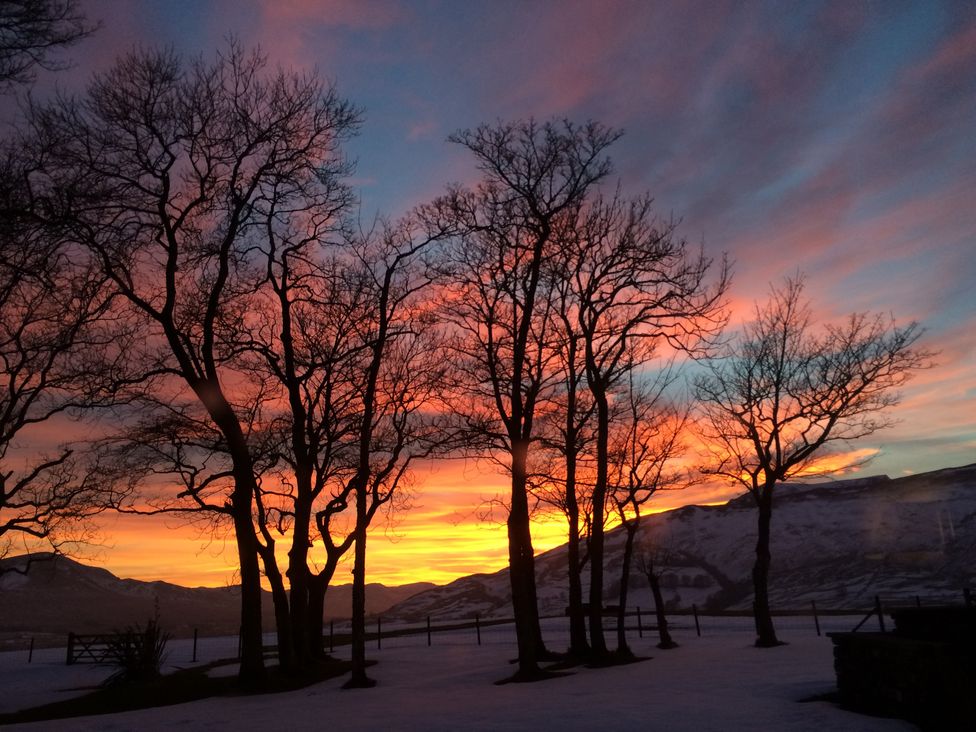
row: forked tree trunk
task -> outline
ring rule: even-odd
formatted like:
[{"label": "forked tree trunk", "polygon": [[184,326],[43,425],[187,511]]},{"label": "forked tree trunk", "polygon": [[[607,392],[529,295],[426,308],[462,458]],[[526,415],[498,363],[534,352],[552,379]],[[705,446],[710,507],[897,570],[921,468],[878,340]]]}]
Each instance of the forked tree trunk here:
[{"label": "forked tree trunk", "polygon": [[755,645],[759,647],[770,647],[780,645],[773,623],[769,604],[768,583],[771,556],[770,551],[770,528],[772,509],[772,485],[768,484],[760,490],[757,501],[759,511],[758,522],[758,535],[756,547],[756,558],[752,574],[754,589],[754,613],[757,636]]},{"label": "forked tree trunk", "polygon": [[325,566],[318,574],[309,576],[307,585],[309,590],[308,613],[307,619],[308,623],[307,639],[311,656],[315,659],[323,659],[328,657],[325,648],[325,641],[323,625],[324,621],[324,608],[328,587],[334,576],[340,556],[336,554],[330,554],[327,558]]}]

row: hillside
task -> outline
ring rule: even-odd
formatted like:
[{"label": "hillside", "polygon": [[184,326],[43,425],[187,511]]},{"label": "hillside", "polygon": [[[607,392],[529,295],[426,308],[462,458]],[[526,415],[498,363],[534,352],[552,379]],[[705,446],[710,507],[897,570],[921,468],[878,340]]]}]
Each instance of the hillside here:
[{"label": "hillside", "polygon": [[[895,479],[881,476],[815,484],[784,484],[777,489],[772,526],[771,606],[775,609],[808,609],[812,599],[824,610],[869,607],[875,594],[909,600],[916,594],[929,600],[960,600],[962,587],[976,584],[976,464]],[[673,607],[697,606],[713,610],[746,609],[752,604],[750,575],[756,538],[756,516],[751,496],[745,495],[720,506],[689,506],[644,518],[637,542],[660,548],[671,557],[662,568],[666,602]],[[385,612],[388,617],[417,622],[428,615],[439,618],[511,616],[507,569],[491,574],[473,575],[417,595]],[[568,602],[565,546],[539,555],[536,563],[540,613],[547,615],[562,614]],[[620,529],[608,533],[605,604],[617,603],[624,534]],[[631,579],[630,605],[652,606],[645,578],[635,573]]]},{"label": "hillside", "polygon": [[[0,574],[0,634],[7,638],[35,634],[56,635],[62,639],[67,632],[86,633],[108,632],[143,622],[152,615],[157,600],[164,627],[177,637],[191,635],[195,627],[204,635],[235,634],[240,624],[239,588],[235,586],[218,588],[188,588],[160,581],[148,582],[131,579],[121,579],[105,569],[88,566],[64,557],[34,563],[26,575],[9,572]],[[435,587],[430,583],[417,583],[394,587],[373,583],[367,585],[367,611],[372,614],[385,612],[389,607],[418,592]],[[327,597],[326,617],[349,617],[351,585],[330,587]],[[267,630],[273,628],[270,592],[263,597]],[[24,557],[14,557],[0,561],[0,570],[23,565]]]},{"label": "hillside", "polygon": [[[875,594],[891,597],[957,600],[963,587],[976,585],[976,464],[896,479],[881,476],[816,484],[782,485],[778,490],[773,519],[771,602],[774,609],[802,609],[814,599],[822,610],[869,607]],[[28,575],[0,574],[0,639],[49,634],[61,640],[68,631],[87,633],[111,631],[146,620],[158,599],[163,624],[176,635],[236,633],[239,623],[238,588],[187,588],[167,583],[120,579],[108,571],[61,557],[35,564]],[[721,506],[690,506],[646,517],[640,530],[639,543],[659,546],[670,557],[662,568],[666,599],[672,607],[688,607],[693,603],[706,610],[747,609],[751,601],[750,573],[755,539],[755,510],[747,494]],[[511,616],[508,570],[464,577],[442,587],[423,582],[397,587],[367,584],[367,612],[393,620],[419,622],[429,615],[436,619]],[[537,556],[538,595],[542,614],[561,615],[567,604],[565,546]],[[623,532],[618,529],[608,533],[605,603],[617,603]],[[350,585],[329,588],[326,617],[348,617]],[[633,574],[630,604],[650,607],[651,599],[644,577]],[[266,629],[271,630],[270,595],[265,596]],[[24,561],[16,557],[0,561],[0,569]]]}]

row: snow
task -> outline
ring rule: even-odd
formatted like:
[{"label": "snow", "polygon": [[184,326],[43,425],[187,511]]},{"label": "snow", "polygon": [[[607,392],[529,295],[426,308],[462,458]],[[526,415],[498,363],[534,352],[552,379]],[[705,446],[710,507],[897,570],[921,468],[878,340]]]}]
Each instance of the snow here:
[{"label": "snow", "polygon": [[[771,649],[754,649],[748,619],[722,619],[703,617],[701,639],[683,618],[673,632],[681,647],[670,651],[657,650],[651,633],[629,635],[636,653],[654,657],[649,661],[603,669],[577,669],[569,676],[531,684],[493,684],[512,672],[515,647],[510,627],[482,628],[482,646],[477,646],[473,629],[436,633],[429,648],[424,635],[384,639],[382,650],[371,644],[367,655],[378,662],[369,672],[378,682],[377,688],[341,691],[342,677],[293,692],[263,696],[213,698],[186,704],[119,714],[12,726],[7,729],[48,730],[220,729],[327,728],[339,730],[526,730],[627,729],[710,730],[762,729],[789,730],[913,730],[914,726],[902,721],[869,717],[847,712],[828,702],[800,700],[833,691],[832,643],[825,637],[818,637],[805,617],[780,624],[780,632],[789,645]],[[26,664],[26,652],[0,654],[0,709],[8,711],[84,692],[63,690],[97,683],[111,671],[101,666],[64,666],[64,649],[35,650],[33,663]],[[237,639],[200,639],[200,661],[232,655]],[[190,665],[191,641],[173,641],[168,662],[170,667]],[[564,620],[556,619],[545,622],[544,631],[554,649],[565,640]],[[854,618],[829,618],[826,629],[850,629]]]}]

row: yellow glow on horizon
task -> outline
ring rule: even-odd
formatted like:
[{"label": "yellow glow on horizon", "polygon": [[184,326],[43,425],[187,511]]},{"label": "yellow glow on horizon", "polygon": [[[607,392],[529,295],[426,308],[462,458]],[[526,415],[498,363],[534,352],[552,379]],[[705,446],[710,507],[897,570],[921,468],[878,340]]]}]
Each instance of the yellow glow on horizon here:
[{"label": "yellow glow on horizon", "polygon": [[[503,511],[497,511],[493,521],[482,520],[485,502],[508,493],[508,477],[484,467],[458,462],[445,462],[433,467],[425,466],[417,472],[412,507],[385,524],[379,515],[369,534],[367,545],[367,581],[393,585],[424,581],[442,585],[469,574],[492,573],[508,566],[507,535]],[[105,567],[120,577],[147,580],[161,580],[186,586],[224,586],[238,583],[236,546],[231,533],[215,538],[175,517],[106,514],[100,524],[107,543],[80,559]],[[742,490],[728,484],[710,483],[679,491],[662,491],[641,512],[647,516],[687,505],[722,505]],[[824,456],[806,469],[801,477],[810,479],[828,472],[845,476],[878,451],[868,448]],[[567,531],[562,515],[538,515],[532,522],[533,545],[537,554],[565,544]],[[338,567],[333,582],[340,585],[351,581],[351,552]],[[277,537],[276,552],[282,572],[286,567],[290,536]],[[312,562],[323,562],[321,541],[314,542],[311,552]],[[608,529],[620,523],[612,516]]]},{"label": "yellow glow on horizon", "polygon": [[817,458],[799,472],[795,477],[804,478],[830,475],[837,476],[844,476],[850,473],[859,472],[862,466],[881,451],[876,448],[864,448],[843,452],[826,454]]}]

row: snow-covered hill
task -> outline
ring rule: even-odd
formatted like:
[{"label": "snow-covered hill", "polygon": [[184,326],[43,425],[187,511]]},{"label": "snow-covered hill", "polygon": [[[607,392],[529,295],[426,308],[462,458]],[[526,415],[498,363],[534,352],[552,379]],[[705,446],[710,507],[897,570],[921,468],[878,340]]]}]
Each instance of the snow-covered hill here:
[{"label": "snow-covered hill", "polygon": [[[0,634],[8,637],[17,634],[49,633],[62,635],[70,631],[83,634],[114,631],[143,622],[152,615],[157,601],[164,628],[178,636],[190,635],[196,627],[202,635],[235,634],[240,623],[239,586],[216,588],[188,588],[160,581],[150,582],[119,578],[107,570],[82,564],[63,556],[34,562],[26,575],[8,571],[0,574]],[[395,587],[372,583],[367,585],[367,611],[380,614],[390,606],[435,585],[428,583],[417,583]],[[351,585],[330,587],[326,605],[326,616],[349,617]],[[0,570],[23,565],[25,557],[14,557],[0,561]],[[264,593],[264,618],[274,618],[269,593]]]},{"label": "snow-covered hill", "polygon": [[[875,594],[909,601],[916,595],[928,600],[961,601],[963,587],[976,585],[976,464],[895,479],[882,476],[814,484],[784,484],[777,488],[772,525],[771,603],[774,609],[806,609],[814,599],[819,608],[851,609],[871,606]],[[671,555],[662,569],[666,600],[673,607],[699,607],[713,610],[746,609],[751,605],[751,573],[756,537],[756,512],[750,495],[744,495],[721,506],[689,506],[644,518],[637,541]],[[502,617],[511,615],[508,574],[507,569],[493,574],[473,575],[417,595],[385,612],[386,616],[414,622],[423,618]],[[547,615],[563,614],[568,601],[565,546],[538,556],[536,565],[540,612]],[[608,533],[605,604],[617,604],[624,534],[620,529]],[[645,578],[633,572],[629,605],[652,605]]]}]

